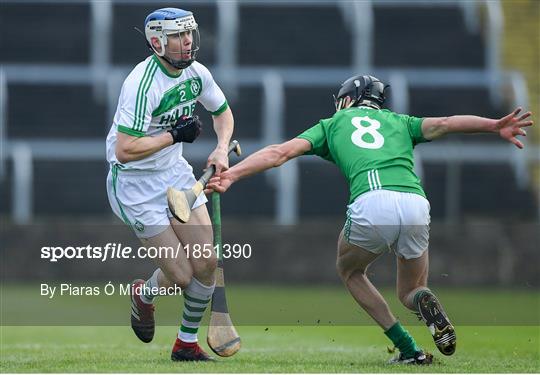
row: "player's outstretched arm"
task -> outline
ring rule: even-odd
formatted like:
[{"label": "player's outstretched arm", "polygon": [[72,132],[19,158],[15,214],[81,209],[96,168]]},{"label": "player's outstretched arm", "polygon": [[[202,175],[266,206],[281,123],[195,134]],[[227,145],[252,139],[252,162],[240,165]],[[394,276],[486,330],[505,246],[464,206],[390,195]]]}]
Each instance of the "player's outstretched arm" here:
[{"label": "player's outstretched arm", "polygon": [[286,162],[311,150],[311,143],[304,139],[296,138],[280,144],[268,146],[254,153],[228,170],[222,173],[218,176],[214,176],[208,183],[206,192],[215,191],[222,193],[226,191],[234,182],[244,177],[261,172],[274,167],[278,167]]},{"label": "player's outstretched arm", "polygon": [[514,144],[519,148],[523,148],[523,144],[515,137],[518,135],[527,136],[523,127],[531,126],[534,122],[527,119],[531,116],[531,112],[527,112],[519,117],[519,113],[523,110],[519,107],[509,114],[499,119],[491,119],[469,115],[463,115],[447,117],[433,118],[425,118],[422,123],[422,132],[425,139],[432,140],[450,133],[497,133],[504,139]]}]

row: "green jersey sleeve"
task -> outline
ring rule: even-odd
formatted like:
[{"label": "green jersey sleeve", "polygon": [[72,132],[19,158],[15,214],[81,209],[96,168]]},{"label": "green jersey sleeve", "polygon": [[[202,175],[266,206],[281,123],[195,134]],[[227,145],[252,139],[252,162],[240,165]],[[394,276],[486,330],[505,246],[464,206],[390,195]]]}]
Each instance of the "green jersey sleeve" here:
[{"label": "green jersey sleeve", "polygon": [[299,138],[304,139],[310,142],[312,146],[311,150],[306,152],[305,155],[316,155],[324,159],[329,161],[334,162],[329,149],[327,137],[324,125],[330,120],[322,120],[312,127],[308,129],[296,137]]},{"label": "green jersey sleeve", "polygon": [[429,142],[429,140],[425,139],[422,132],[422,126],[423,118],[420,118],[412,116],[405,115],[401,115],[402,120],[404,121],[408,129],[409,134],[414,145],[425,142]]}]

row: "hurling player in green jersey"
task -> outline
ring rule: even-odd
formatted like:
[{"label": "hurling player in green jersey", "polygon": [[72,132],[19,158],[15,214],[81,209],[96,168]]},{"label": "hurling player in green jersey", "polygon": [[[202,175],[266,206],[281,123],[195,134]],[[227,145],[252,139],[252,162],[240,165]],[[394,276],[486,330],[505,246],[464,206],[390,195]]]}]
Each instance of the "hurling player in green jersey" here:
[{"label": "hurling player in green jersey", "polygon": [[356,301],[381,327],[400,353],[392,362],[401,363],[430,364],[433,357],[424,352],[391,312],[387,303],[368,278],[366,272],[369,265],[385,251],[391,250],[397,255],[397,293],[403,305],[418,314],[428,327],[439,350],[445,355],[453,355],[456,347],[456,335],[454,329],[436,296],[427,286],[430,207],[418,178],[414,172],[413,148],[420,143],[430,141],[450,133],[495,133],[520,148],[524,146],[515,136],[527,134],[523,128],[532,124],[530,111],[520,116],[521,107],[501,119],[490,119],[469,115],[434,118],[419,118],[398,114],[382,108],[387,86],[374,76],[353,76],[343,83],[335,100],[336,112],[331,118],[324,119],[297,137],[282,144],[269,146],[251,155],[237,165],[213,178],[207,189],[224,193],[238,179],[281,165],[292,158],[307,154],[315,154],[335,164],[347,179],[350,191],[350,197],[345,225],[339,237],[337,267],[340,277]]}]

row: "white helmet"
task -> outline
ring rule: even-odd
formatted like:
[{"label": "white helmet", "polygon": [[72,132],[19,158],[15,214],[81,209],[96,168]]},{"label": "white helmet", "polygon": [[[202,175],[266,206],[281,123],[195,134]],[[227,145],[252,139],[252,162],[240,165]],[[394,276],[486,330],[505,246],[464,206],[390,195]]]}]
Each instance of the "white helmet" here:
[{"label": "white helmet", "polygon": [[[182,69],[186,68],[194,62],[200,45],[200,38],[198,30],[198,26],[192,12],[176,8],[163,8],[154,11],[145,18],[145,36],[148,44],[152,51],[164,59],[175,68]],[[175,54],[179,54],[181,58],[176,60],[165,56],[165,48],[168,44],[168,40],[169,36],[174,35],[181,36],[181,33],[191,32],[192,42],[190,50],[182,50],[182,45],[179,51],[169,51]],[[161,45],[161,49],[157,50],[152,46],[151,38],[158,38]]]}]

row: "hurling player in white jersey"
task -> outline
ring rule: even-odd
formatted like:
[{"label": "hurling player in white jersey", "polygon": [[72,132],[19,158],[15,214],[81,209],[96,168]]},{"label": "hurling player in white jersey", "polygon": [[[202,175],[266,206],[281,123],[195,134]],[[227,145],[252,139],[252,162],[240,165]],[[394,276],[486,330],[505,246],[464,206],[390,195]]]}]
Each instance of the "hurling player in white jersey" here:
[{"label": "hurling player in white jersey", "polygon": [[196,181],[191,167],[182,155],[182,142],[192,143],[199,135],[202,123],[193,114],[196,103],[200,102],[212,115],[214,129],[217,135],[217,146],[208,158],[207,165],[215,165],[218,173],[228,168],[227,148],[234,129],[233,116],[223,93],[206,67],[195,61],[200,42],[197,22],[191,12],[175,8],[163,8],[153,12],[145,18],[145,36],[152,55],[136,66],[124,82],[112,126],[107,138],[107,157],[111,168],[107,180],[107,190],[110,203],[115,214],[131,227],[146,247],[181,249],[177,254],[165,254],[154,262],[159,268],[146,280],[136,279],[132,284],[131,313],[131,325],[138,338],[144,342],[150,342],[154,335],[154,300],[157,288],[180,287],[184,298],[182,321],[170,359],[178,361],[190,360],[203,361],[212,359],[198,346],[197,333],[203,315],[214,289],[217,260],[215,253],[189,259],[183,249],[196,244],[211,248],[213,237],[210,219],[205,205],[206,197],[202,194],[194,205],[189,223],[182,224],[170,215],[167,204],[166,191],[170,185],[180,190],[192,187]]}]

